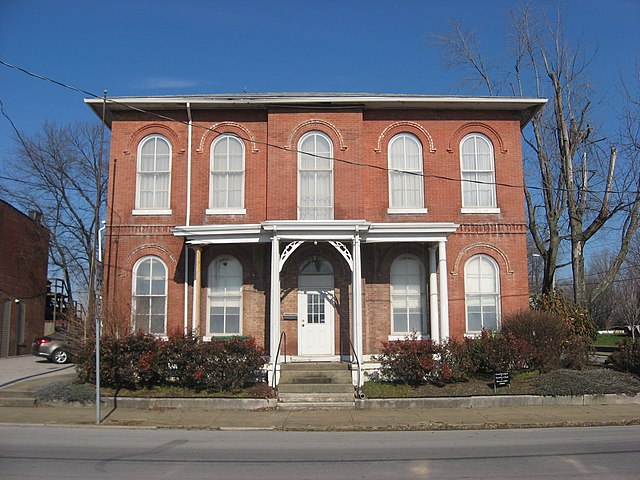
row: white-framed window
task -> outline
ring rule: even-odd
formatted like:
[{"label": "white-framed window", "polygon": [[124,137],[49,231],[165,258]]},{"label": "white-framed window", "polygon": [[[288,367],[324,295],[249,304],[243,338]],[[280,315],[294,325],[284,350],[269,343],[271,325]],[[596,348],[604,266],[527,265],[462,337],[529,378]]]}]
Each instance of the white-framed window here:
[{"label": "white-framed window", "polygon": [[167,268],[165,264],[158,256],[146,256],[137,261],[133,269],[133,300],[132,304],[133,316],[133,330],[157,335],[166,335],[167,282]]},{"label": "white-framed window", "polygon": [[463,138],[460,145],[461,159],[462,191],[462,208],[472,212],[476,209],[488,213],[497,210],[496,199],[494,150],[492,142],[484,135],[477,133],[472,133]]},{"label": "white-framed window", "polygon": [[233,257],[225,255],[215,258],[208,267],[207,330],[207,336],[217,336],[242,335],[242,290],[243,280],[242,267],[239,261]]},{"label": "white-framed window", "polygon": [[500,322],[500,294],[499,267],[493,258],[484,254],[472,256],[465,264],[465,292],[467,333],[479,333],[483,328],[494,331],[498,330]]},{"label": "white-framed window", "polygon": [[312,131],[303,135],[298,144],[298,220],[332,220],[334,215],[333,192],[333,144],[329,137],[319,131]]},{"label": "white-framed window", "polygon": [[425,272],[422,262],[417,258],[411,255],[404,255],[394,259],[390,270],[391,320],[393,336],[407,336],[414,333],[421,334],[425,332],[426,318]]},{"label": "white-framed window", "polygon": [[422,145],[418,138],[408,133],[400,133],[392,138],[388,147],[389,187],[389,213],[398,213],[409,212],[424,208],[424,189]]},{"label": "white-framed window", "polygon": [[210,180],[209,209],[206,213],[245,213],[244,207],[245,163],[245,147],[243,141],[235,135],[229,134],[222,134],[216,138],[211,147]]},{"label": "white-framed window", "polygon": [[171,146],[168,140],[163,136],[154,134],[146,137],[139,143],[137,158],[137,178],[135,208],[134,214],[170,214],[171,154]]}]

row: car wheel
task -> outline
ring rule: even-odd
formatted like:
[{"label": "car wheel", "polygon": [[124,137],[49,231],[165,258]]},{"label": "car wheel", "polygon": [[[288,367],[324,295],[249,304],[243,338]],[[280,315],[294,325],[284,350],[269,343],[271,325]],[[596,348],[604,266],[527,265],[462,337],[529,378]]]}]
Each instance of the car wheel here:
[{"label": "car wheel", "polygon": [[69,361],[69,355],[66,351],[59,349],[52,354],[51,359],[52,362],[58,364],[63,364]]}]

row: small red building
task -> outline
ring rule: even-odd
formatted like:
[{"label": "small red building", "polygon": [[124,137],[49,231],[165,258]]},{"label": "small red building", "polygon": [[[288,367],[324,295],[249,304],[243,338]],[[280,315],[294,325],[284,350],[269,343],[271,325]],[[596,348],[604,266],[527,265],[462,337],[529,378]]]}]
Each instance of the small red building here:
[{"label": "small red building", "polygon": [[[113,322],[124,319],[129,327],[162,336],[189,330],[204,338],[237,335],[253,336],[270,355],[273,362],[286,334],[286,350],[293,360],[353,361],[370,362],[384,341],[412,336],[441,340],[477,334],[482,328],[499,329],[501,316],[528,306],[528,291],[521,130],[546,100],[527,98],[336,94],[229,95],[113,98],[106,103],[106,121],[112,131],[105,265],[105,304]],[[101,116],[102,100],[90,99],[85,102]]]},{"label": "small red building", "polygon": [[4,357],[31,353],[31,341],[36,337],[44,335],[49,239],[49,231],[40,224],[40,213],[32,212],[26,215],[4,201],[0,200],[0,304],[2,308],[2,320],[0,324],[0,357]]}]

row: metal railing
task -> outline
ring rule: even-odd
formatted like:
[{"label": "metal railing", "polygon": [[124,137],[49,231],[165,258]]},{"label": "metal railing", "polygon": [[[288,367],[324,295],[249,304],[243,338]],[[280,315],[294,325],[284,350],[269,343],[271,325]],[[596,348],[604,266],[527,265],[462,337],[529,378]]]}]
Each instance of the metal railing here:
[{"label": "metal railing", "polygon": [[284,362],[282,363],[287,363],[286,340],[286,332],[283,331],[280,336],[280,338],[275,358],[273,364],[272,388],[277,389],[276,377],[277,373],[277,369],[278,361],[282,345],[283,345],[283,338],[284,340]]},{"label": "metal railing", "polygon": [[348,338],[350,347],[355,359],[356,359],[357,371],[356,398],[364,400],[365,396],[362,392],[361,383],[361,366],[360,361],[356,352],[351,338]]}]

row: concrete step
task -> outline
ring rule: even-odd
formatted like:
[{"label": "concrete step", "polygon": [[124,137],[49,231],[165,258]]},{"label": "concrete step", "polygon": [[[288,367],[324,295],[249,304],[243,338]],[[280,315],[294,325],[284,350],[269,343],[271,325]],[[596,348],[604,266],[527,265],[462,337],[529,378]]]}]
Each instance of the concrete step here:
[{"label": "concrete step", "polygon": [[0,407],[33,407],[36,403],[36,399],[32,397],[4,397],[0,399]]},{"label": "concrete step", "polygon": [[352,384],[352,377],[351,372],[343,370],[339,371],[289,371],[281,372],[280,383],[313,383],[320,384],[324,383],[343,384]]},{"label": "concrete step", "polygon": [[354,389],[352,384],[337,384],[325,383],[321,384],[307,383],[279,383],[278,390],[279,394],[284,393],[349,393],[353,394]]},{"label": "concrete step", "polygon": [[289,411],[312,410],[355,410],[355,402],[304,402],[296,403],[292,402],[282,403],[278,403],[277,410]]},{"label": "concrete step", "polygon": [[342,403],[346,402],[354,405],[355,401],[353,393],[280,393],[278,399],[278,406],[282,404],[292,404],[290,403],[299,404],[304,403],[311,404],[334,403]]},{"label": "concrete step", "polygon": [[295,363],[280,363],[281,372],[288,371],[334,371],[349,370],[349,363],[339,362],[299,362]]}]

